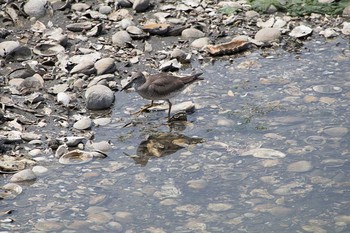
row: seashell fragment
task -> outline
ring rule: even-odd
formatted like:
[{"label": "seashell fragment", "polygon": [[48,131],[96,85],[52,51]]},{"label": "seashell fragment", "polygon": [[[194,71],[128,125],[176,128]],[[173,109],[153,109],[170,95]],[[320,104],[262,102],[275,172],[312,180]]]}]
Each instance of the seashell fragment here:
[{"label": "seashell fragment", "polygon": [[151,23],[149,24],[143,25],[141,29],[145,31],[145,32],[149,32],[152,35],[164,35],[170,30],[171,26],[170,24],[163,24],[155,23]]},{"label": "seashell fragment", "polygon": [[92,160],[93,156],[90,152],[88,152],[80,150],[74,150],[72,151],[71,151],[62,155],[59,160],[59,163],[67,165],[80,164],[86,163]]},{"label": "seashell fragment", "polygon": [[65,49],[62,45],[54,43],[45,43],[37,45],[34,49],[33,47],[33,52],[38,55],[45,56],[54,56],[60,53],[65,51]]},{"label": "seashell fragment", "polygon": [[209,54],[216,56],[217,55],[227,55],[237,53],[245,50],[248,49],[251,44],[251,42],[244,40],[240,40],[234,39],[229,42],[216,45],[207,45],[205,48]]}]

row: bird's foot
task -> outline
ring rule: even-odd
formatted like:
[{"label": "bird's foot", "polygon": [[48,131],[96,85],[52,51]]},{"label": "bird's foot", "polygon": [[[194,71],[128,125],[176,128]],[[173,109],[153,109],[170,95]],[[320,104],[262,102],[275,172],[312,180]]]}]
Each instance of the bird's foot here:
[{"label": "bird's foot", "polygon": [[144,112],[148,110],[150,108],[154,106],[161,105],[161,103],[152,103],[154,104],[149,104],[144,106],[144,107],[139,110],[135,112],[131,113],[131,115],[139,115]]}]

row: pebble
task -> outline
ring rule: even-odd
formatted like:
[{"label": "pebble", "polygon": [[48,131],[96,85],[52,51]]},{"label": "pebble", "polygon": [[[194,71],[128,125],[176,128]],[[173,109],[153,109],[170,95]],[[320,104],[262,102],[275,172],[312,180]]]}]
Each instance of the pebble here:
[{"label": "pebble", "polygon": [[10,180],[12,182],[19,182],[35,180],[37,178],[34,172],[30,169],[27,169],[23,170],[13,175]]},{"label": "pebble", "polygon": [[28,15],[32,17],[39,18],[45,16],[48,3],[48,1],[46,0],[29,0],[24,4],[23,8],[24,12]]},{"label": "pebble", "polygon": [[42,166],[34,166],[32,169],[32,170],[36,176],[40,176],[48,172],[48,169],[46,167]]},{"label": "pebble", "polygon": [[61,92],[57,94],[57,101],[58,103],[62,103],[63,105],[67,107],[69,104],[71,99],[69,95],[68,94],[64,92]]},{"label": "pebble", "polygon": [[85,95],[86,101],[86,107],[91,110],[101,110],[110,108],[113,103],[114,99],[114,95],[113,91],[109,88],[103,85],[95,85],[91,87],[89,87],[86,91]]},{"label": "pebble", "polygon": [[20,43],[17,41],[2,41],[4,42],[0,42],[0,56],[2,57],[6,57],[4,56],[10,53],[14,50],[20,47]]},{"label": "pebble", "polygon": [[41,232],[61,232],[63,230],[64,226],[60,221],[48,220],[41,220],[35,224],[35,229]]},{"label": "pebble", "polygon": [[109,73],[113,73],[116,69],[116,67],[115,62],[113,58],[105,58],[98,60],[94,65],[94,66],[96,70],[97,75],[100,75]]},{"label": "pebble", "polygon": [[108,14],[112,12],[112,8],[109,6],[103,5],[99,7],[99,13],[107,15]]},{"label": "pebble", "polygon": [[326,38],[330,38],[338,36],[338,33],[332,28],[328,28],[324,30],[319,33],[320,34],[324,36]]},{"label": "pebble", "polygon": [[98,150],[104,152],[106,152],[112,149],[112,147],[110,143],[106,141],[102,141],[100,142],[94,142],[89,145],[89,147],[94,148],[92,149]]},{"label": "pebble", "polygon": [[132,7],[136,12],[143,12],[147,10],[149,8],[150,4],[150,0],[135,0]]},{"label": "pebble", "polygon": [[312,162],[306,161],[297,161],[299,162],[295,162],[288,165],[287,170],[290,172],[298,172],[296,173],[306,172],[310,171],[313,167],[311,163]]},{"label": "pebble", "polygon": [[132,213],[130,212],[124,212],[120,211],[115,213],[115,218],[116,220],[121,222],[124,223],[128,223],[132,222],[134,218]]},{"label": "pebble", "polygon": [[201,31],[197,29],[193,28],[189,28],[184,30],[183,29],[181,36],[185,39],[196,38],[200,38],[205,36],[205,34]]},{"label": "pebble", "polygon": [[281,33],[279,29],[273,28],[262,28],[257,32],[255,36],[255,40],[263,42],[268,42],[276,40],[281,36]]},{"label": "pebble", "polygon": [[119,31],[112,35],[112,43],[120,47],[124,47],[129,43],[133,40],[132,39],[128,32],[124,30],[120,31]]},{"label": "pebble", "polygon": [[202,37],[204,38],[199,38],[195,40],[191,43],[191,46],[198,49],[202,49],[205,46],[209,44],[209,38],[207,37]]},{"label": "pebble", "polygon": [[332,137],[343,137],[348,134],[349,131],[348,128],[344,127],[329,127],[331,128],[324,129],[324,133]]},{"label": "pebble", "polygon": [[111,122],[111,118],[107,118],[109,117],[105,118],[97,118],[93,120],[93,121],[96,127],[97,126],[103,126],[107,125]]},{"label": "pebble", "polygon": [[203,189],[207,186],[207,182],[204,180],[189,180],[187,183],[188,187],[192,188],[193,189]]},{"label": "pebble", "polygon": [[209,211],[220,212],[226,211],[231,209],[234,207],[230,204],[226,203],[209,203],[208,207],[207,207]]},{"label": "pebble", "polygon": [[121,26],[124,30],[130,26],[134,26],[135,24],[132,20],[128,18],[125,18],[121,20],[120,23]]},{"label": "pebble", "polygon": [[92,120],[88,117],[82,117],[81,119],[74,123],[73,127],[76,129],[81,130],[85,130],[91,128],[92,124]]},{"label": "pebble", "polygon": [[343,26],[342,30],[341,30],[344,35],[350,35],[350,22],[345,22],[344,21]]}]

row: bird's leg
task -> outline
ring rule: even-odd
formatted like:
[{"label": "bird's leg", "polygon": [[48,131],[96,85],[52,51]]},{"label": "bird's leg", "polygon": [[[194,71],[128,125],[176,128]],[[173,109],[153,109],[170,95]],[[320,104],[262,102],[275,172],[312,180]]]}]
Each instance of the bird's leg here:
[{"label": "bird's leg", "polygon": [[169,99],[167,101],[169,105],[168,116],[168,122],[170,122],[170,117],[171,109],[172,105]]},{"label": "bird's leg", "polygon": [[151,104],[146,105],[142,108],[139,110],[130,114],[135,115],[137,114],[138,115],[145,111],[151,107],[153,106],[153,101],[152,99]]}]

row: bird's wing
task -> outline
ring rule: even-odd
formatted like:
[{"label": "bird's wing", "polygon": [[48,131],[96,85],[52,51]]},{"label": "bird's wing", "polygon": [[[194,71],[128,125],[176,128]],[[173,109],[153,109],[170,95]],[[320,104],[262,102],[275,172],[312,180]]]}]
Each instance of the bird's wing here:
[{"label": "bird's wing", "polygon": [[149,90],[160,95],[166,95],[172,92],[182,90],[185,86],[184,82],[181,81],[178,77],[170,75],[160,75],[162,76],[158,76],[158,78],[153,79],[151,83],[148,88],[149,88]]}]

